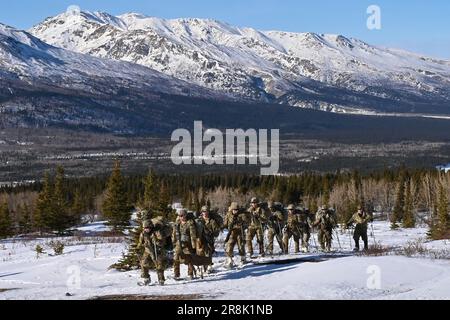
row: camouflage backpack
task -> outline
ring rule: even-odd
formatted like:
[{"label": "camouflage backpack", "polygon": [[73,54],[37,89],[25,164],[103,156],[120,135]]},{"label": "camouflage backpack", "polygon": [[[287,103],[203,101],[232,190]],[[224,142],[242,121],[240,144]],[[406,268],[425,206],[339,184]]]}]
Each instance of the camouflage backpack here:
[{"label": "camouflage backpack", "polygon": [[209,214],[210,219],[214,220],[216,222],[221,230],[224,223],[224,218],[219,214],[218,209],[214,209],[216,210],[211,210]]}]

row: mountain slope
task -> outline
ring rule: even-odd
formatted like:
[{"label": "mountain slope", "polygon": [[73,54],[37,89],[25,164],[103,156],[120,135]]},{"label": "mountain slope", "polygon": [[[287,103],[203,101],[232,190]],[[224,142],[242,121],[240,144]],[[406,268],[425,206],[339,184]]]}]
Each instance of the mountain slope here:
[{"label": "mountain slope", "polygon": [[[0,24],[0,125],[4,127],[25,127],[58,125],[91,128],[124,133],[133,133],[139,130],[139,126],[147,126],[146,130],[150,132],[155,129],[164,127],[165,115],[162,110],[172,105],[170,101],[179,97],[190,98],[201,97],[205,99],[227,99],[227,97],[135,64],[98,58],[54,47],[43,42],[28,33]],[[149,127],[148,118],[155,122],[162,122]]]},{"label": "mountain slope", "polygon": [[295,106],[332,111],[357,112],[441,113],[450,114],[450,62],[429,58],[399,50],[379,48],[355,39],[349,39],[340,35],[320,35],[312,33],[293,33],[274,31],[264,32],[249,28],[237,28],[216,20],[200,19],[182,19],[166,20],[132,13],[115,17],[105,13],[82,12],[74,15],[65,13],[48,19],[32,28],[30,32],[45,42],[67,49],[99,57],[127,61],[142,65],[201,86],[232,94],[238,97],[267,102],[283,103]]}]

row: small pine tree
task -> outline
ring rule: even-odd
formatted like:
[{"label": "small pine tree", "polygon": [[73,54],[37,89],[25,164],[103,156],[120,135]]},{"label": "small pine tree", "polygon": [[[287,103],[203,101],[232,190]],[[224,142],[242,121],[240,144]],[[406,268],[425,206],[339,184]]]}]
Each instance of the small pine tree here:
[{"label": "small pine tree", "polygon": [[34,213],[34,223],[36,228],[40,231],[46,231],[51,229],[51,218],[53,214],[52,211],[53,211],[52,204],[53,188],[52,184],[50,180],[50,176],[47,171],[44,176],[43,187],[41,192],[39,193],[36,205],[36,209]]},{"label": "small pine tree", "polygon": [[142,209],[149,210],[153,210],[157,207],[158,203],[159,186],[159,182],[153,170],[150,170],[144,181],[144,191],[143,202],[141,205]]},{"label": "small pine tree", "polygon": [[0,206],[0,238],[6,238],[12,235],[12,223],[8,204],[5,200]]},{"label": "small pine tree", "polygon": [[142,218],[139,212],[136,220],[138,224],[137,227],[130,229],[129,233],[126,239],[128,245],[127,252],[123,253],[121,259],[109,267],[121,271],[128,271],[140,268],[140,257],[143,255],[144,247],[138,248],[139,239],[142,232]]},{"label": "small pine tree", "polygon": [[410,181],[406,181],[405,192],[405,196],[402,226],[405,228],[414,228],[415,226],[415,220],[413,202],[413,197],[411,191],[411,185]]},{"label": "small pine tree", "polygon": [[432,221],[431,228],[429,234],[431,238],[436,240],[444,238],[448,238],[450,235],[450,222],[448,206],[448,199],[445,187],[442,183],[439,183],[438,197],[437,202],[435,219],[436,220]]},{"label": "small pine tree", "polygon": [[391,229],[396,229],[399,227],[398,222],[400,222],[403,218],[404,214],[405,200],[405,182],[403,177],[401,177],[399,182],[398,184],[395,203],[393,212],[391,216]]},{"label": "small pine tree", "polygon": [[74,222],[70,215],[68,202],[64,184],[65,182],[64,173],[64,169],[58,165],[55,180],[54,193],[52,199],[51,222],[50,226],[52,230],[56,230],[58,233],[62,233],[66,229],[71,226]]},{"label": "small pine tree", "polygon": [[29,233],[33,230],[32,216],[31,212],[27,204],[25,202],[24,204],[18,206],[19,220],[19,232],[23,234]]},{"label": "small pine tree", "polygon": [[118,160],[115,164],[113,171],[109,179],[105,196],[102,207],[105,218],[108,219],[108,223],[112,226],[114,230],[121,230],[125,227],[129,225],[130,213],[130,207],[128,204],[126,191],[125,186],[121,172],[120,167],[120,163]]},{"label": "small pine tree", "polygon": [[84,201],[83,200],[81,193],[79,189],[76,189],[75,193],[74,194],[73,202],[71,208],[72,215],[76,217],[80,217],[86,210],[86,206]]}]

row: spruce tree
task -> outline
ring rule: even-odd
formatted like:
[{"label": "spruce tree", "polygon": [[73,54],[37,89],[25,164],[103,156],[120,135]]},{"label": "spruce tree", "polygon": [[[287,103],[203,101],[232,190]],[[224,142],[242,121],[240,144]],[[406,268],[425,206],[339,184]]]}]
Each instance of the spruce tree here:
[{"label": "spruce tree", "polygon": [[438,197],[437,201],[436,210],[435,220],[433,220],[431,225],[431,229],[429,233],[432,239],[436,239],[436,240],[444,238],[448,238],[450,235],[450,220],[448,206],[448,201],[447,192],[445,186],[441,183],[439,183]]},{"label": "spruce tree", "polygon": [[70,217],[69,206],[65,187],[64,168],[58,165],[56,173],[54,191],[52,199],[51,222],[50,226],[52,230],[56,230],[58,233],[62,233],[66,229],[74,224],[76,222]]},{"label": "spruce tree", "polygon": [[6,201],[0,204],[0,238],[6,238],[12,235],[12,223],[8,204]]},{"label": "spruce tree", "polygon": [[441,182],[439,192],[438,217],[438,221],[439,229],[441,236],[445,236],[449,232],[450,224],[449,226],[450,218],[449,220],[448,200],[447,193],[445,188],[443,184]]},{"label": "spruce tree", "polygon": [[391,216],[391,229],[396,229],[399,227],[398,224],[403,218],[404,214],[405,198],[405,182],[402,176],[398,184],[395,203],[393,212]]},{"label": "spruce tree", "polygon": [[405,228],[414,228],[415,226],[415,220],[413,204],[413,196],[411,190],[411,181],[407,181],[405,187],[404,207],[403,214],[402,226]]},{"label": "spruce tree", "polygon": [[81,194],[80,189],[76,189],[75,193],[74,194],[73,202],[71,208],[72,215],[76,217],[80,217],[84,212],[85,214],[86,207]]},{"label": "spruce tree", "polygon": [[23,234],[26,234],[31,232],[33,228],[32,217],[31,212],[27,204],[25,203],[20,205],[19,205],[18,209],[19,217],[19,232]]},{"label": "spruce tree", "polygon": [[127,237],[126,236],[126,241],[128,245],[127,251],[123,253],[121,259],[117,262],[109,267],[121,271],[128,271],[140,268],[140,259],[144,251],[144,247],[138,248],[139,239],[142,232],[142,216],[138,212],[136,222],[138,223],[137,227],[131,228]]},{"label": "spruce tree", "polygon": [[121,162],[117,161],[108,182],[105,197],[102,206],[104,216],[108,220],[108,224],[112,226],[114,230],[122,230],[129,225],[130,216],[130,212],[131,208],[128,204],[126,190],[120,168],[120,163]]},{"label": "spruce tree", "polygon": [[40,232],[47,231],[51,230],[52,224],[53,208],[52,206],[53,188],[52,184],[50,180],[50,176],[47,171],[44,176],[43,187],[41,191],[38,196],[36,204],[36,209],[34,213],[34,222],[35,226]]},{"label": "spruce tree", "polygon": [[158,180],[153,170],[150,170],[144,181],[144,190],[143,203],[141,204],[142,208],[142,209],[149,210],[154,210],[158,205],[158,201],[159,185]]}]

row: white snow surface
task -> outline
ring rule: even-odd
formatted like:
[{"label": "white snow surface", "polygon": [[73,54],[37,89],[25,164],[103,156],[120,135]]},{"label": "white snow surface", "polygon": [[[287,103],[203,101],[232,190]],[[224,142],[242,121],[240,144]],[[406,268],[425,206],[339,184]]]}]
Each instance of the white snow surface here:
[{"label": "white snow surface", "polygon": [[[319,262],[299,262],[264,265],[252,263],[228,271],[222,266],[224,259],[221,240],[217,245],[218,255],[214,260],[216,273],[192,281],[175,281],[171,270],[166,271],[166,285],[162,287],[157,285],[143,287],[137,286],[140,271],[121,272],[107,269],[110,265],[117,261],[126,247],[125,243],[108,243],[105,237],[100,239],[105,243],[95,243],[95,238],[76,239],[72,236],[59,240],[68,241],[63,255],[57,256],[46,254],[37,259],[33,249],[38,243],[43,244],[47,253],[53,252],[46,245],[50,239],[23,240],[15,239],[4,240],[0,244],[0,289],[12,289],[7,291],[0,290],[0,299],[87,299],[98,296],[136,294],[145,295],[164,295],[197,294],[203,299],[255,299],[260,300],[285,299],[450,299],[450,261],[445,259],[433,259],[421,257],[412,258],[394,255],[375,257],[345,256]],[[388,222],[374,222],[374,235],[376,241],[388,246],[404,246],[407,242],[425,238],[426,228],[390,230]],[[449,249],[450,241],[424,241],[427,248],[438,250]],[[351,248],[349,234],[340,232],[339,238],[342,248],[341,252],[349,252]],[[312,239],[313,253],[273,257],[277,259],[317,257],[323,254],[315,251]],[[380,287],[372,288],[370,279],[374,268],[380,272]],[[97,222],[82,228],[93,231],[104,230]],[[336,239],[333,244],[333,249],[338,250],[339,246]],[[182,266],[182,276],[186,275],[186,268]],[[263,258],[255,261],[271,260],[273,258]],[[156,274],[151,272],[152,279],[156,279]],[[374,239],[371,235],[370,244],[374,243]],[[76,279],[80,280],[78,288]],[[219,238],[223,241],[224,235]]]}]

